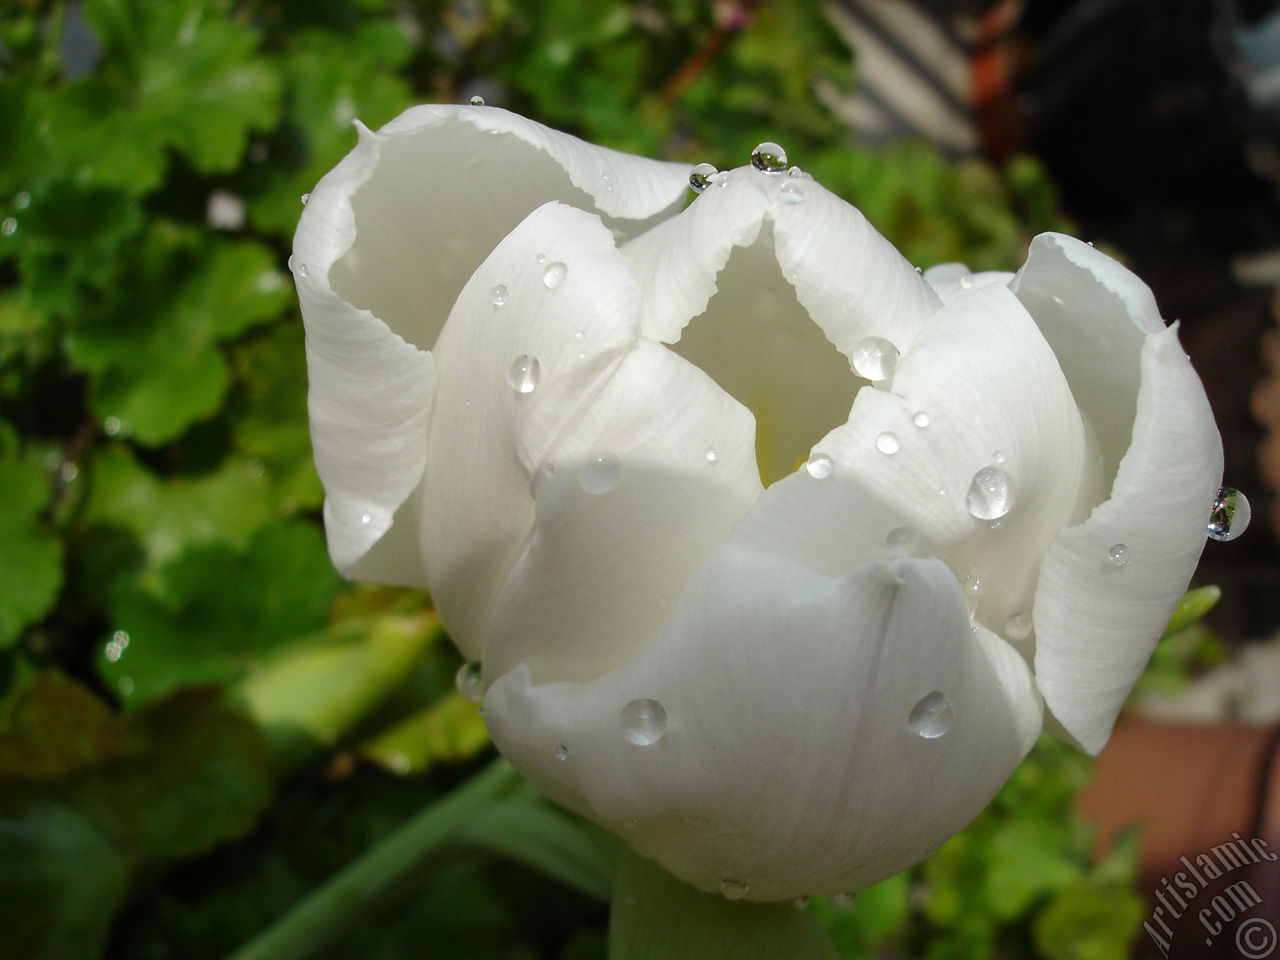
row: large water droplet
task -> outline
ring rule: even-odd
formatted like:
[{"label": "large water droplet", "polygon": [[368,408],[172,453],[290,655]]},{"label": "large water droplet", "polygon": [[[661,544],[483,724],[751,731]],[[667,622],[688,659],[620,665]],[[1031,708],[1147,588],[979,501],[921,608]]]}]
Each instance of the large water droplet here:
[{"label": "large water droplet", "polygon": [[485,104],[483,97],[479,96],[474,96],[470,98],[470,105],[475,106],[484,106]]},{"label": "large water droplet", "polygon": [[701,194],[710,186],[712,177],[719,172],[713,164],[703,162],[694,166],[690,172],[689,181],[690,187],[697,193]]},{"label": "large water droplet", "polygon": [[508,370],[507,377],[509,385],[519,394],[531,394],[536,388],[540,378],[540,363],[536,357],[522,355],[514,359]]},{"label": "large water droplet", "polygon": [[1207,529],[1208,535],[1212,539],[1223,542],[1231,541],[1242,535],[1249,523],[1251,515],[1251,508],[1244,494],[1235,488],[1221,487],[1217,493],[1213,505]]},{"label": "large water droplet", "polygon": [[661,703],[652,699],[635,699],[622,708],[620,715],[620,722],[624,736],[630,743],[640,746],[651,745],[661,739],[666,730],[667,719],[665,710]]},{"label": "large water droplet", "polygon": [[1126,544],[1120,543],[1116,543],[1108,550],[1107,564],[1116,569],[1122,568],[1128,565],[1130,561],[1129,550]]},{"label": "large water droplet", "polygon": [[851,359],[854,370],[858,375],[873,382],[886,379],[891,376],[897,367],[900,355],[896,346],[890,341],[882,337],[872,336],[863,339],[854,348]]},{"label": "large water droplet", "polygon": [[900,448],[900,443],[896,434],[890,431],[880,433],[875,442],[876,447],[879,452],[886,455],[892,455],[897,453]]},{"label": "large water droplet", "polygon": [[600,495],[608,492],[616,486],[619,478],[620,466],[616,456],[608,452],[599,452],[589,457],[580,474],[580,484],[585,492],[595,495]]},{"label": "large water droplet", "polygon": [[918,541],[918,537],[914,530],[906,526],[900,526],[892,530],[887,534],[885,542],[897,556],[904,556],[914,552]]},{"label": "large water droplet", "polygon": [[1005,635],[1012,640],[1023,640],[1029,637],[1032,631],[1032,618],[1030,612],[1020,612],[1009,617],[1005,625]]},{"label": "large water droplet", "polygon": [[915,413],[912,419],[915,426],[922,429],[927,428],[930,424],[931,421],[929,416],[925,411],[920,411]]},{"label": "large water droplet", "polygon": [[1011,481],[1007,474],[998,467],[992,465],[981,468],[974,476],[967,494],[966,500],[970,514],[977,519],[994,520],[1007,514],[1012,507],[1014,499]]},{"label": "large water droplet", "polygon": [[458,691],[463,697],[472,702],[480,702],[483,698],[481,687],[481,669],[479,664],[474,662],[464,662],[459,668],[455,676],[455,684]]},{"label": "large water droplet", "polygon": [[772,142],[762,142],[755,147],[751,155],[751,163],[757,170],[770,175],[779,175],[784,172],[787,166],[787,156],[785,151],[779,144]]},{"label": "large water droplet", "polygon": [[564,263],[556,261],[550,264],[545,269],[543,278],[545,286],[550,289],[557,289],[563,282],[567,273],[567,267]]},{"label": "large water droplet", "polygon": [[508,291],[504,284],[497,284],[492,287],[490,291],[490,299],[492,304],[499,307],[504,305],[507,301],[508,297]]},{"label": "large water droplet", "polygon": [[748,884],[742,881],[730,878],[726,878],[721,881],[721,890],[726,899],[733,900],[738,900],[745,896],[749,889]]},{"label": "large water droplet", "polygon": [[923,697],[912,709],[908,718],[908,729],[922,738],[934,739],[942,736],[948,731],[953,719],[953,711],[952,704],[945,695],[938,691],[932,691]]},{"label": "large water droplet", "polygon": [[819,452],[814,454],[806,461],[805,468],[809,475],[816,479],[826,479],[833,473],[833,462],[828,455]]},{"label": "large water droplet", "polygon": [[780,187],[779,195],[781,202],[791,204],[796,204],[804,201],[804,191],[794,182],[789,180]]}]

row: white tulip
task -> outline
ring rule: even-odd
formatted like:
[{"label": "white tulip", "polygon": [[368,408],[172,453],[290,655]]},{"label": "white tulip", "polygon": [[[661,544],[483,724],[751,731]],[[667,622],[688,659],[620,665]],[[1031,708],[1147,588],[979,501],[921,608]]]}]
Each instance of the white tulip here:
[{"label": "white tulip", "polygon": [[856,210],[805,176],[743,167],[718,176],[684,209],[689,168],[602,150],[494,107],[419,106],[374,134],[361,126],[358,147],[313,190],[297,233],[292,262],[307,328],[311,423],[332,560],[351,578],[429,587],[459,649],[483,665],[485,719],[501,752],[550,797],[608,827],[693,886],[759,901],[862,888],[922,859],[971,820],[1006,780],[1045,724],[1096,754],[1195,568],[1221,472],[1221,444],[1201,384],[1145,285],[1112,259],[1069,236],[1040,235],[1016,276],[940,266],[921,276]]}]

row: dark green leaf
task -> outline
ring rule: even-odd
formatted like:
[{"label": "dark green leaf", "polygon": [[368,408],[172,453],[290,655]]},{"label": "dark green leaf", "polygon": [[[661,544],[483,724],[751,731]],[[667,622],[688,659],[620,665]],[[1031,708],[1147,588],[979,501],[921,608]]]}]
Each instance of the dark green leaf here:
[{"label": "dark green leaf", "polygon": [[25,626],[43,616],[53,605],[62,582],[62,544],[41,519],[41,514],[49,501],[52,490],[50,481],[39,466],[27,460],[0,455],[0,497],[5,505],[0,510],[0,616],[0,648],[12,644]]},{"label": "dark green leaf", "polygon": [[126,893],[126,870],[124,860],[100,831],[69,807],[52,803],[31,805],[18,819],[0,819],[0,956],[36,960],[92,960],[100,956],[110,922]]},{"label": "dark green leaf", "polygon": [[104,673],[127,694],[131,705],[149,700],[179,685],[202,682],[230,683],[240,678],[252,663],[288,641],[319,630],[337,581],[318,529],[305,523],[276,523],[262,528],[243,551],[221,542],[192,548],[160,570],[155,581],[124,585],[113,605],[114,627],[128,636],[124,644],[113,638],[104,647],[102,666]]}]

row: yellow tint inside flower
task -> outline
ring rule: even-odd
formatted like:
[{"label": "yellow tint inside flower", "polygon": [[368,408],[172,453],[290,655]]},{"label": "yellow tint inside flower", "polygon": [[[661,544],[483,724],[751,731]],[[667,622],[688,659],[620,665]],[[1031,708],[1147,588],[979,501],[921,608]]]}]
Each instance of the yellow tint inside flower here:
[{"label": "yellow tint inside flower", "polygon": [[672,349],[702,369],[755,416],[756,427],[756,454],[762,482],[767,485],[789,474],[808,458],[810,448],[832,429],[846,422],[856,391],[867,382],[852,372],[848,360],[827,338],[797,299],[793,288],[783,275],[774,254],[770,223],[766,222],[757,241],[751,247],[735,248],[717,279],[717,291],[702,314],[691,320]]}]

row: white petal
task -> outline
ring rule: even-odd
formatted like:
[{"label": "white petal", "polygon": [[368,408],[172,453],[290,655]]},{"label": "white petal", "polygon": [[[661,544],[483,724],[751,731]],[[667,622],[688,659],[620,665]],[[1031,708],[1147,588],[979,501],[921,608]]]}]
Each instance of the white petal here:
[{"label": "white petal", "polygon": [[[1121,706],[1144,667],[1195,568],[1205,542],[1205,530],[1212,501],[1222,475],[1221,444],[1202,385],[1177,342],[1175,327],[1147,337],[1140,352],[1140,381],[1131,444],[1120,463],[1110,497],[1083,524],[1061,531],[1042,562],[1035,601],[1036,677],[1055,718],[1083,748],[1096,755],[1105,744]],[[1129,562],[1118,567],[1108,559],[1115,546],[1124,544]]]},{"label": "white petal", "polygon": [[941,303],[932,289],[895,247],[872,227],[861,212],[813,181],[789,179],[794,193],[803,196],[802,202],[786,202],[784,193],[775,204],[777,254],[784,273],[795,285],[798,298],[827,336],[846,357],[867,337],[884,337],[905,354],[922,328]]},{"label": "white petal", "polygon": [[[739,542],[757,549],[778,551],[833,576],[872,559],[911,553],[943,557],[959,577],[984,584],[974,609],[978,620],[1000,633],[1009,617],[1030,608],[1038,559],[1062,525],[1082,519],[1097,500],[1096,466],[1087,456],[1086,431],[1056,360],[1025,310],[1005,287],[990,285],[961,298],[939,311],[920,332],[891,382],[892,393],[867,387],[859,393],[848,422],[815,445],[813,465],[770,487],[734,535]],[[1012,506],[994,529],[970,511],[968,494],[976,473],[990,466],[1005,472],[1013,491]],[[830,472],[816,468],[820,457],[830,458]]]},{"label": "white petal", "polygon": [[[535,520],[531,480],[542,473],[548,448],[606,383],[636,341],[638,293],[628,265],[596,215],[551,202],[532,213],[502,241],[466,284],[435,347],[439,373],[422,498],[422,542],[432,594],[455,641],[468,656],[479,657],[482,630],[498,591]],[[522,365],[537,363],[536,382],[519,387]]]},{"label": "white petal", "polygon": [[364,564],[354,566],[388,530],[399,509],[422,478],[434,375],[429,352],[463,283],[505,234],[541,203],[558,198],[607,215],[610,226],[625,236],[676,208],[685,195],[687,167],[650,161],[598,148],[496,108],[429,106],[412,109],[374,135],[360,124],[357,148],[315,187],[300,219],[292,261],[307,326],[312,430],[318,468],[327,491],[327,531],[334,562],[345,573],[422,585],[422,563],[409,537],[397,535]]},{"label": "white petal", "polygon": [[989,271],[974,273],[964,264],[956,263],[946,263],[933,266],[923,272],[923,277],[943,302],[948,303],[972,290],[993,284],[1008,285],[1013,278],[1014,274],[1002,271]]},{"label": "white petal", "polygon": [[[531,685],[527,667],[516,668],[492,685],[485,700],[486,721],[504,756],[550,796],[608,826],[684,880],[713,893],[725,878],[747,883],[749,899],[768,900],[862,888],[921,860],[981,810],[1033,743],[1040,726],[1040,707],[1026,664],[1001,640],[970,628],[955,580],[940,562],[914,560],[869,564],[841,578],[827,578],[787,559],[723,547],[650,644],[628,664],[592,682]],[[626,735],[625,706],[644,699],[657,700],[665,710],[665,727],[657,741],[643,745]],[[923,699],[939,707],[927,722],[912,714]]]},{"label": "white petal", "polygon": [[[1073,238],[1047,233],[1033,240],[1027,262],[1010,285],[1052,345],[1077,401],[1096,434],[1101,451],[1105,502],[1082,525],[1061,531],[1042,563],[1035,601],[1036,677],[1057,722],[1084,748],[1095,754],[1105,743],[1123,701],[1142,670],[1203,549],[1210,506],[1222,474],[1221,444],[1203,389],[1170,328],[1166,330],[1149,288],[1112,258]],[[1121,545],[1127,550],[1128,564],[1109,563],[1110,550]]]},{"label": "white petal", "polygon": [[[325,524],[330,553],[337,569],[346,574],[391,527],[394,512],[420,480],[425,458],[425,433],[430,414],[435,369],[431,355],[404,341],[368,311],[355,308],[334,293],[327,279],[330,265],[349,246],[355,230],[347,195],[371,170],[377,155],[365,130],[359,146],[316,186],[299,227],[291,263],[306,325],[311,434],[317,467],[326,487]],[[424,585],[421,563],[415,546],[393,563],[388,581],[416,586]]]},{"label": "white petal", "polygon": [[560,431],[534,484],[536,520],[497,598],[485,632],[484,663],[486,676],[497,676],[524,662],[535,679],[590,679],[627,661],[653,636],[706,556],[724,541],[761,492],[753,448],[753,424],[749,413],[698,369],[659,344],[642,339],[597,390],[579,403],[574,421]]},{"label": "white petal", "polygon": [[757,453],[762,475],[768,483],[790,472],[819,435],[845,420],[860,379],[850,371],[852,351],[868,337],[886,337],[905,349],[940,302],[907,261],[853,208],[809,179],[769,176],[747,167],[725,172],[689,208],[622,248],[635,264],[643,291],[642,322],[646,336],[669,343],[752,411],[757,421]]},{"label": "white petal", "polygon": [[1104,459],[1104,477],[1109,484],[1130,442],[1138,389],[1137,358],[1146,337],[1165,328],[1149,288],[1116,261],[1079,240],[1061,234],[1043,234],[1032,240],[1027,260],[1009,285],[1031,314],[1053,350],[1084,415],[1095,431]]}]

